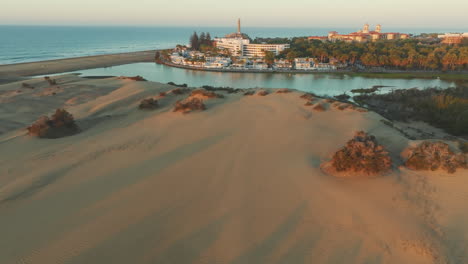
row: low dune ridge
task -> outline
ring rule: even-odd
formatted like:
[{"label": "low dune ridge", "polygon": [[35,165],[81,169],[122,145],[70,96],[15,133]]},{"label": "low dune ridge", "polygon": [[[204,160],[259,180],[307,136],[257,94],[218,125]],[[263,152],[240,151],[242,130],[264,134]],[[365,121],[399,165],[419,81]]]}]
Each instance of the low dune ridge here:
[{"label": "low dune ridge", "polygon": [[[313,111],[298,91],[277,94],[270,88],[268,96],[244,96],[244,92],[215,91],[225,97],[203,100],[207,110],[183,115],[171,111],[177,101],[190,96],[188,92],[180,95],[171,94],[175,86],[152,82],[139,82],[115,78],[101,79],[85,79],[74,75],[54,76],[63,91],[55,95],[34,96],[49,87],[43,78],[26,81],[36,88],[21,87],[21,82],[0,85],[0,122],[5,125],[0,128],[0,218],[0,263],[276,263],[463,263],[468,257],[468,226],[466,170],[457,170],[453,175],[443,171],[415,171],[405,168],[399,154],[414,143],[397,130],[381,122],[383,117],[373,112],[344,111],[331,107],[325,112]],[[355,131],[367,131],[386,149],[395,164],[394,169],[384,176],[369,178],[339,178],[328,175],[321,170],[320,164],[327,161],[354,136]],[[52,114],[57,108],[63,108],[73,116],[82,133],[58,139],[44,140],[28,136],[25,128],[40,116]],[[137,106],[148,97],[158,101],[158,107],[151,111],[140,111]],[[15,90],[22,90],[20,94],[10,95]]]}]

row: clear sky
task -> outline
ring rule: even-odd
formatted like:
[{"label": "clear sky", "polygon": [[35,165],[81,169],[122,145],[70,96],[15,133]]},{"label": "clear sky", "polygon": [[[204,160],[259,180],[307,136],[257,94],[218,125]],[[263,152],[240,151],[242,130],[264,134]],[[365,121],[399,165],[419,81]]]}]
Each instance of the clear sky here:
[{"label": "clear sky", "polygon": [[360,27],[364,23],[376,24],[380,23],[387,27],[456,28],[468,28],[468,0],[310,0],[233,0],[229,1],[219,0],[2,0],[0,6],[0,24],[89,25],[151,25],[174,26],[233,26],[238,16],[242,19],[244,26],[305,27]]}]

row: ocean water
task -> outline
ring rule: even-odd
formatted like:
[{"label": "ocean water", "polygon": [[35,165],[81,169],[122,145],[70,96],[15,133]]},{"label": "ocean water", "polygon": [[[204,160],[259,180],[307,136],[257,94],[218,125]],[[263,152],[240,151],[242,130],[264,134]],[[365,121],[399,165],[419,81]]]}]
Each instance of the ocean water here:
[{"label": "ocean water", "polygon": [[[71,26],[0,26],[0,64],[7,64],[27,62],[74,57],[134,51],[138,51],[173,47],[177,44],[188,44],[189,36],[195,31],[211,32],[212,37],[221,36],[235,31],[236,27],[205,27],[201,28],[185,27],[93,27]],[[312,26],[301,28],[262,28],[248,27],[241,29],[251,37],[286,37],[320,35],[326,35],[328,31],[333,30],[344,33],[356,31],[358,28],[316,28]],[[400,32],[417,34],[423,32],[468,31],[468,29],[410,29],[384,28],[384,31]]]}]

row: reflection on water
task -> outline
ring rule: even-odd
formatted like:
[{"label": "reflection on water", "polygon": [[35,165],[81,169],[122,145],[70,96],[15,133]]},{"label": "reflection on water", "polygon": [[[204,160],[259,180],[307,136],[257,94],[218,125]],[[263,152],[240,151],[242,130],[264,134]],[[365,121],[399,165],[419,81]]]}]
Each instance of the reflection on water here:
[{"label": "reflection on water", "polygon": [[137,63],[111,67],[77,71],[85,76],[131,76],[140,75],[149,80],[163,83],[172,82],[179,84],[185,83],[192,87],[198,87],[203,85],[220,86],[225,86],[237,88],[286,88],[295,89],[307,92],[312,92],[319,95],[336,95],[344,93],[350,93],[350,89],[369,88],[375,85],[384,86],[381,90],[384,92],[390,89],[439,87],[442,88],[454,87],[456,83],[434,79],[389,79],[375,78],[353,77],[345,74],[341,75],[329,74],[300,74],[278,73],[243,73],[209,72],[188,70],[170,67],[153,63]]}]

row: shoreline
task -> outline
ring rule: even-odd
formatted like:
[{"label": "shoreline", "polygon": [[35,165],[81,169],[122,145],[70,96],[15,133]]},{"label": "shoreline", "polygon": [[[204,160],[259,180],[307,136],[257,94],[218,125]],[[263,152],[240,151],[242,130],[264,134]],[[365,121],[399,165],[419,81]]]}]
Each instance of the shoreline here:
[{"label": "shoreline", "polygon": [[146,51],[130,52],[80,57],[42,61],[0,65],[0,83],[4,83],[8,82],[17,81],[30,76],[53,74],[82,70],[107,67],[142,62],[154,62],[154,57],[157,50],[148,50]]},{"label": "shoreline", "polygon": [[263,73],[261,74],[270,73],[293,74],[327,74],[342,75],[344,74],[357,77],[378,78],[396,78],[409,79],[413,78],[430,79],[434,79],[439,78],[443,80],[461,81],[468,80],[468,72],[454,72],[432,71],[389,71],[385,72],[379,71],[356,71],[348,70],[318,71],[296,70],[272,70],[244,69],[216,69],[188,66],[175,64],[168,62],[160,62],[158,63],[170,67],[196,71],[217,72],[242,73]]},{"label": "shoreline", "polygon": [[[156,62],[154,57],[157,50],[142,51],[109,54],[51,60],[0,65],[0,83],[7,83],[22,80],[32,76],[64,73],[74,71],[108,67],[135,63],[150,62]],[[212,69],[180,65],[167,62],[158,62],[161,64],[170,67],[196,71],[217,72],[244,73],[255,73],[304,74],[321,74],[344,75],[369,78],[386,78],[390,79],[394,78],[409,79],[415,78],[426,79],[431,79],[440,78],[441,80],[458,81],[468,81],[468,72],[419,71],[389,71],[385,72],[341,70],[329,71],[284,70],[262,70],[222,69]]]}]

